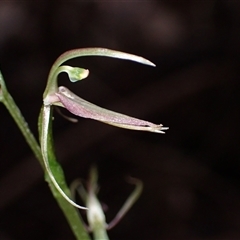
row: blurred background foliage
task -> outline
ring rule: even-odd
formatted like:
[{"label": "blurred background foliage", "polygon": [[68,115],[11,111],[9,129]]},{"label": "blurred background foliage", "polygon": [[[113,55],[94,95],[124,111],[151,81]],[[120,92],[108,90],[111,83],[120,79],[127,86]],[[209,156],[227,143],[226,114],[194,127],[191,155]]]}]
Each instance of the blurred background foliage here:
[{"label": "blurred background foliage", "polygon": [[[76,124],[68,122],[55,112],[54,129],[57,157],[64,167],[69,184],[77,177],[87,178],[89,168],[92,163],[98,163],[101,190],[99,196],[108,209],[106,213],[108,222],[112,219],[133,188],[125,182],[124,178],[130,175],[141,179],[145,183],[144,191],[140,199],[119,225],[109,232],[110,238],[115,240],[132,239],[161,239],[240,239],[240,156],[239,121],[240,86],[239,79],[240,29],[240,1],[220,0],[202,1],[198,0],[178,1],[174,0],[122,1],[47,1],[12,1],[2,0],[0,4],[0,66],[6,81],[8,88],[22,111],[35,135],[37,136],[37,120],[48,73],[52,64],[59,55],[70,49],[88,47],[104,47],[144,56],[155,63],[157,67],[153,68],[130,62],[98,57],[87,57],[69,61],[69,64],[90,69],[90,76],[85,80],[74,85],[70,83],[64,73],[60,77],[60,82],[87,100],[106,108],[165,125],[170,127],[166,135],[131,131],[119,129],[90,120],[82,119]],[[63,216],[43,179],[43,172],[5,108],[0,106],[0,238],[4,240],[15,239],[74,239],[72,234]]]}]

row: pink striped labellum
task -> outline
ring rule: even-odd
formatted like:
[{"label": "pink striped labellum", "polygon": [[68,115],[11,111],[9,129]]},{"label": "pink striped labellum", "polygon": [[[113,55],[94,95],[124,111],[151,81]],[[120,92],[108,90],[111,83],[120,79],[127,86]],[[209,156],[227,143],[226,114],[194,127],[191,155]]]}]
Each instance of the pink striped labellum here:
[{"label": "pink striped labellum", "polygon": [[157,125],[150,122],[132,117],[112,111],[102,108],[87,101],[81,98],[73,93],[68,89],[66,87],[60,86],[57,93],[55,93],[59,100],[66,109],[75,115],[85,118],[88,118],[96,120],[112,125],[123,128],[135,130],[147,131],[159,133],[166,133],[163,131],[168,129],[168,127],[165,127],[161,124]]}]

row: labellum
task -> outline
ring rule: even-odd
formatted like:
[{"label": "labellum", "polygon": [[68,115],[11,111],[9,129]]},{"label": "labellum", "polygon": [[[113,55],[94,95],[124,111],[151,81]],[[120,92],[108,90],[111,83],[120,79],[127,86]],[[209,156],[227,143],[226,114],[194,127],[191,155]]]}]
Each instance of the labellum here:
[{"label": "labellum", "polygon": [[62,105],[69,111],[75,115],[85,118],[88,118],[96,120],[112,125],[119,127],[124,128],[135,130],[148,131],[158,133],[166,133],[163,131],[168,129],[168,127],[165,127],[161,124],[158,125],[150,122],[132,117],[119,113],[102,108],[83,99],[73,93],[68,89],[66,87],[60,86],[57,93],[55,93]]}]

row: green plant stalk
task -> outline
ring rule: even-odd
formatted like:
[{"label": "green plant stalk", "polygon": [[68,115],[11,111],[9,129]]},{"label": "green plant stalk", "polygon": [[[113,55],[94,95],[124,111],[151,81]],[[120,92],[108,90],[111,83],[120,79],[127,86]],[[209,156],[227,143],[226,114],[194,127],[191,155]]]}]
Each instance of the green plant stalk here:
[{"label": "green plant stalk", "polygon": [[93,234],[94,240],[109,240],[109,237],[108,237],[106,229],[102,228],[98,228],[100,229],[95,229],[93,232]]},{"label": "green plant stalk", "polygon": [[[7,109],[19,128],[28,144],[32,150],[35,156],[44,170],[45,172],[45,168],[43,163],[42,154],[39,145],[34,136],[30,130],[28,125],[25,120],[16,104],[11,96],[7,90],[3,77],[0,70],[0,101],[5,105]],[[81,218],[77,210],[64,199],[59,193],[50,180],[46,176],[46,180],[48,183],[52,193],[58,204],[62,210],[71,228],[73,233],[78,240],[90,240],[90,238],[84,227],[82,223]],[[55,161],[51,161],[51,168],[53,172],[57,174],[57,178],[60,179],[61,177],[61,186],[66,193],[70,194],[70,191],[67,186],[63,172],[60,165]],[[53,150],[51,152],[51,159],[55,160],[55,156]]]}]

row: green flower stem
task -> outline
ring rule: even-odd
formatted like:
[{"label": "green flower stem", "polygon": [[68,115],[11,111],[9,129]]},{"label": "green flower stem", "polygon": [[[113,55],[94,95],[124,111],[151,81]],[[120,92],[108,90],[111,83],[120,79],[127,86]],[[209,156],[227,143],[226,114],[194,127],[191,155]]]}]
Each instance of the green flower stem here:
[{"label": "green flower stem", "polygon": [[[16,123],[33,152],[36,157],[44,170],[45,172],[45,168],[43,162],[42,154],[38,143],[33,135],[30,130],[29,127],[13,99],[7,90],[3,77],[0,70],[0,100],[6,107]],[[78,240],[91,240],[85,229],[82,223],[81,218],[77,210],[65,200],[55,187],[50,180],[46,177],[48,183],[53,195],[58,203],[64,214],[71,228],[73,233]],[[70,195],[70,192],[66,184],[65,178],[60,166],[59,166],[56,161],[55,166],[51,165],[51,170],[58,173],[56,174],[61,176],[61,188]],[[51,151],[52,157],[55,157],[53,151]]]},{"label": "green flower stem", "polygon": [[109,237],[108,237],[106,229],[102,228],[98,228],[100,229],[95,229],[97,230],[93,231],[93,236],[94,240],[109,240]]}]

